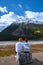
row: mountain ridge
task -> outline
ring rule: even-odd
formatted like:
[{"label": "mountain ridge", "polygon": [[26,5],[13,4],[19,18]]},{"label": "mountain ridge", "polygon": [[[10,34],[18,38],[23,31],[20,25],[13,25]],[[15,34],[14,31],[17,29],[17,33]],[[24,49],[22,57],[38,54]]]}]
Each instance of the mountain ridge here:
[{"label": "mountain ridge", "polygon": [[[27,23],[20,23],[16,24],[14,23],[12,24],[1,32],[0,35],[0,40],[11,40],[18,39],[18,37],[28,37],[30,39],[36,39],[43,38],[43,24],[39,24]],[[37,31],[40,31],[40,33],[37,33]],[[36,32],[36,33],[35,34],[35,32]]]}]

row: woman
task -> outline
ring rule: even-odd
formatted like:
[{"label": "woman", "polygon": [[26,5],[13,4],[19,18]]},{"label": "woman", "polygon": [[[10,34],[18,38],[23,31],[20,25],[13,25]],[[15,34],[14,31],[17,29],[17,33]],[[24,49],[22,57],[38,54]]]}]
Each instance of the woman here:
[{"label": "woman", "polygon": [[[21,38],[18,39],[18,42],[16,43],[16,61],[17,61],[18,65],[21,65],[21,62],[22,60],[21,60],[21,53],[23,52],[23,39]],[[20,60],[21,60],[21,61]]]}]

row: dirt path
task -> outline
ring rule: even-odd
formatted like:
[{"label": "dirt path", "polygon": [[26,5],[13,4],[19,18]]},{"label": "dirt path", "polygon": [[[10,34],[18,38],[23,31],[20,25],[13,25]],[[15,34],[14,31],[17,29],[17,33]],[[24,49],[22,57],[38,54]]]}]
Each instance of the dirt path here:
[{"label": "dirt path", "polygon": [[[0,57],[0,65],[17,65],[16,61],[15,56],[12,56],[8,57]],[[39,52],[41,53],[35,53],[31,54],[33,55],[33,63],[28,65],[43,65],[43,53]]]}]

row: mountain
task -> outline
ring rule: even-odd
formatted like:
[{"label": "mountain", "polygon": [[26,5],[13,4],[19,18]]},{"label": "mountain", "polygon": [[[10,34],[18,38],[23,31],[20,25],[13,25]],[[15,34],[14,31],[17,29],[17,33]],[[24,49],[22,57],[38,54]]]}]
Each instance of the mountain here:
[{"label": "mountain", "polygon": [[13,20],[9,21],[0,22],[0,32],[8,27],[12,24],[15,23],[16,24],[21,23],[25,23],[25,24],[29,23],[38,24],[43,24],[43,21],[37,20],[34,18],[28,18],[24,16],[25,17],[21,16],[15,16],[14,19],[16,20],[11,21]]},{"label": "mountain", "polygon": [[[21,22],[23,23],[13,23],[2,31],[1,33],[0,31],[0,40],[14,40],[19,39],[17,38],[22,36],[23,37],[28,37],[30,39],[36,39],[43,38],[43,24],[37,24],[26,22],[27,23]],[[36,31],[40,31],[40,33],[38,32]]]},{"label": "mountain", "polygon": [[28,23],[39,24],[43,24],[43,20],[38,20],[35,18],[29,18],[21,16],[22,17],[20,17],[15,21],[18,23],[24,23],[22,22],[27,23],[30,22]]},{"label": "mountain", "polygon": [[19,25],[15,23],[12,23],[11,25],[4,29],[1,33],[10,34],[15,30],[16,30],[17,27],[19,27]]},{"label": "mountain", "polygon": [[6,28],[1,32],[0,33],[0,40],[8,40],[6,39],[11,40],[13,36],[11,35],[13,31],[17,29],[19,26],[18,24],[12,23],[11,25]]}]

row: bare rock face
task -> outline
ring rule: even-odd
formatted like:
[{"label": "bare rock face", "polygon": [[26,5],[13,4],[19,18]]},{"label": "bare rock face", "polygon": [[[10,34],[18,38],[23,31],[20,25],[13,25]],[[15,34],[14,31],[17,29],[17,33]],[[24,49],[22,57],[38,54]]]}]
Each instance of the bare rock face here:
[{"label": "bare rock face", "polygon": [[12,35],[20,36],[24,36],[24,32],[21,24],[13,33],[12,31]]}]

